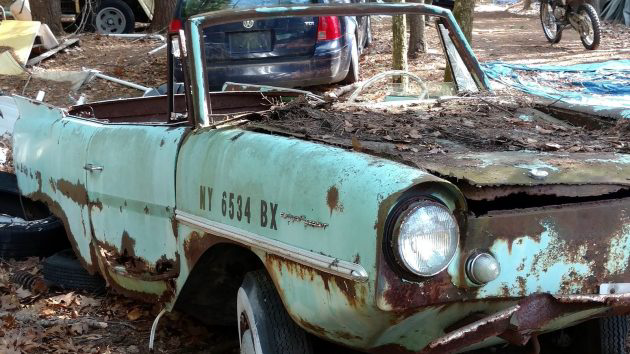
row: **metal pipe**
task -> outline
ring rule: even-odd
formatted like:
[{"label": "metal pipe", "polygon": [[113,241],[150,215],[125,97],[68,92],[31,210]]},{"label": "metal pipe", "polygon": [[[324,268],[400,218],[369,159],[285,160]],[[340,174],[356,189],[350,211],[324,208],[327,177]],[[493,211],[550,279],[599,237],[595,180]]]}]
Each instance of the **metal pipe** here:
[{"label": "metal pipe", "polygon": [[110,81],[126,86],[140,90],[146,92],[150,91],[152,89],[147,87],[117,78],[102,74],[98,72],[94,72],[94,76],[97,77]]},{"label": "metal pipe", "polygon": [[121,38],[134,39],[154,39],[158,40],[163,41],[165,40],[164,36],[156,34],[105,34],[105,36]]}]

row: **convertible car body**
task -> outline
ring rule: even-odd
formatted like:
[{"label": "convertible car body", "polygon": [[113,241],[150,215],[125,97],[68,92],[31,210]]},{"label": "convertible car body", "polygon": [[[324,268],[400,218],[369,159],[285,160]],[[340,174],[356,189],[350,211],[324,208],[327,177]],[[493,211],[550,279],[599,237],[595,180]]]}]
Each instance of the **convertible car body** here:
[{"label": "convertible car body", "polygon": [[[163,309],[184,308],[209,323],[237,323],[244,352],[272,352],[286,344],[287,352],[308,352],[306,342],[297,339],[305,332],[357,349],[384,353],[457,352],[508,342],[522,346],[537,335],[593,318],[625,314],[630,310],[630,268],[630,155],[610,151],[552,153],[525,150],[466,152],[455,146],[442,155],[423,155],[386,137],[394,152],[375,153],[374,142],[309,137],[308,131],[294,132],[257,128],[250,124],[273,105],[295,98],[295,94],[278,92],[209,92],[205,69],[203,31],[209,26],[278,17],[426,14],[438,17],[438,28],[455,81],[450,90],[487,91],[486,78],[450,11],[436,7],[410,4],[356,4],[271,7],[216,12],[191,17],[182,30],[170,35],[169,49],[183,60],[187,94],[92,103],[65,111],[22,98],[16,98],[20,113],[13,135],[14,162],[20,189],[24,197],[44,202],[63,221],[74,249],[86,269],[103,275],[111,287],[127,295],[162,304]],[[419,141],[438,136],[409,133]],[[421,116],[410,111],[406,120]]]}]

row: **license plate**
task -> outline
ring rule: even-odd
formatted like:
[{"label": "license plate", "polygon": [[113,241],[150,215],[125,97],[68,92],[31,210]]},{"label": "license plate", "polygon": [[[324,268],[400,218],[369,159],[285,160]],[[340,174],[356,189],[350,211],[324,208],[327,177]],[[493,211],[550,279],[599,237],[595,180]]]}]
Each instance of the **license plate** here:
[{"label": "license plate", "polygon": [[630,293],[630,283],[606,283],[600,285],[599,293],[605,295]]},{"label": "license plate", "polygon": [[241,54],[254,53],[267,52],[271,51],[271,31],[252,31],[250,32],[244,32],[230,33],[228,37],[229,39],[230,53],[235,54]]}]

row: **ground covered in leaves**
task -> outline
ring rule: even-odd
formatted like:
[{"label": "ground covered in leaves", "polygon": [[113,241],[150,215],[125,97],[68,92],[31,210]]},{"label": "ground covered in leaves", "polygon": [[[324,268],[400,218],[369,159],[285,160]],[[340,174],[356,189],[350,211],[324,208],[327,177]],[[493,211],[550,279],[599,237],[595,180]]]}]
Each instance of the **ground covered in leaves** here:
[{"label": "ground covered in leaves", "polygon": [[[148,340],[152,322],[159,310],[149,305],[136,302],[112,293],[98,294],[88,294],[48,288],[40,274],[40,262],[36,257],[23,261],[1,261],[0,266],[0,353],[148,353]],[[232,328],[213,328],[204,326],[184,315],[176,312],[166,315],[161,319],[156,338],[156,353],[238,353],[236,333]]]}]

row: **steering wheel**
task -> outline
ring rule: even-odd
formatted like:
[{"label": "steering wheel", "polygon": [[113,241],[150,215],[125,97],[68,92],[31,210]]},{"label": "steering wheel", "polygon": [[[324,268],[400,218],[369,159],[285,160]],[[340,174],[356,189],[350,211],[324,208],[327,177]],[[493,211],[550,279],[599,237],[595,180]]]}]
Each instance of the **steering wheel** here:
[{"label": "steering wheel", "polygon": [[355,102],[357,97],[366,89],[371,86],[376,82],[383,79],[388,77],[399,76],[405,76],[418,83],[421,89],[419,99],[425,99],[428,93],[428,89],[426,85],[422,79],[416,75],[410,72],[403,70],[392,70],[384,72],[375,75],[356,88],[347,101],[348,102]]}]

